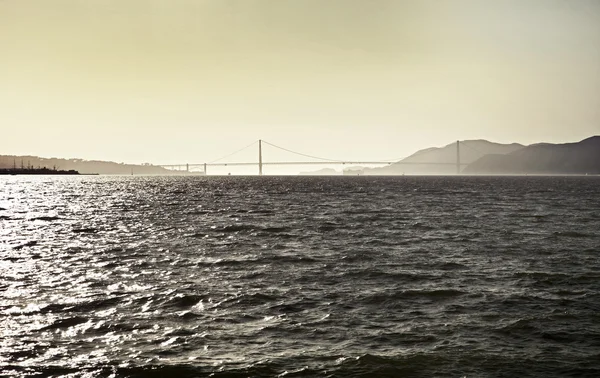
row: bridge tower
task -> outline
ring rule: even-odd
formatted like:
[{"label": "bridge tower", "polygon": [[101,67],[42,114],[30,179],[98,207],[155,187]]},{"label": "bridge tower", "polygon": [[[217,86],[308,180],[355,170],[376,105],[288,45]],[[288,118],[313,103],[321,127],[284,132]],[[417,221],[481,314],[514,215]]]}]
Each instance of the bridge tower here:
[{"label": "bridge tower", "polygon": [[456,144],[456,154],[457,152],[456,159],[456,174],[459,175],[461,171],[460,166],[461,168],[460,161],[460,141],[457,141]]},{"label": "bridge tower", "polygon": [[258,143],[259,151],[259,176],[262,176],[263,174],[262,165],[263,167],[262,160],[262,140],[259,140],[259,145]]}]

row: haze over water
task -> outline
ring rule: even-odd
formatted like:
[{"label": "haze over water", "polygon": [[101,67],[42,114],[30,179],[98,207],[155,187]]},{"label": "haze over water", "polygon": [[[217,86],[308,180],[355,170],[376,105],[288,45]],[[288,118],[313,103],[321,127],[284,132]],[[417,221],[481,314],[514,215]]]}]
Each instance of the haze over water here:
[{"label": "haze over water", "polygon": [[73,376],[86,372],[91,376],[312,376],[335,377],[364,376],[460,377],[465,376],[600,377],[600,215],[598,211],[599,177],[104,177],[82,177],[0,177],[0,328],[0,375]]}]

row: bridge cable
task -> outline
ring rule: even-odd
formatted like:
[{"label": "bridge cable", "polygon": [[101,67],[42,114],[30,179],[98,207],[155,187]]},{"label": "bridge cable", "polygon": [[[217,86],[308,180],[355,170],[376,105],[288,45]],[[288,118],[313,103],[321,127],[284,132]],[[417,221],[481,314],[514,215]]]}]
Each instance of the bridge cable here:
[{"label": "bridge cable", "polygon": [[264,140],[262,140],[262,142],[276,148],[295,154],[302,156],[311,158],[319,160],[335,162],[342,163],[346,161],[341,160],[329,159],[310,155],[301,153],[294,151],[275,145]]},{"label": "bridge cable", "polygon": [[[383,162],[389,162],[390,164],[394,164],[411,157],[422,157],[431,153],[436,152],[440,149],[444,148],[445,147],[441,147],[439,148],[433,149],[426,151],[418,151],[410,155],[395,159],[388,159],[380,161]],[[485,154],[471,146],[467,144],[463,141],[459,141],[460,145],[466,146],[467,147],[475,151],[483,156]],[[421,163],[419,162],[406,162],[409,163]]]},{"label": "bridge cable", "polygon": [[[413,153],[409,155],[405,155],[402,157],[394,159],[383,160],[382,162],[390,162],[390,164],[394,164],[411,157],[421,157],[425,155],[427,155],[431,153],[436,152],[440,149],[444,148],[442,147],[438,148],[434,148],[427,151],[420,150]],[[420,162],[407,162],[408,164],[411,163],[422,163]]]},{"label": "bridge cable", "polygon": [[234,152],[217,159],[209,162],[206,164],[211,164],[221,160],[225,159],[242,151],[252,146],[257,143],[258,143],[258,141],[254,141],[254,142]]},{"label": "bridge cable", "polygon": [[399,162],[413,155],[411,155],[407,156],[405,155],[399,158],[389,159],[385,159],[379,161],[382,163],[394,164]]},{"label": "bridge cable", "polygon": [[465,146],[478,153],[482,156],[486,155],[486,153],[484,153],[473,147],[467,144],[466,145],[466,141],[459,141],[459,144],[463,146]]}]

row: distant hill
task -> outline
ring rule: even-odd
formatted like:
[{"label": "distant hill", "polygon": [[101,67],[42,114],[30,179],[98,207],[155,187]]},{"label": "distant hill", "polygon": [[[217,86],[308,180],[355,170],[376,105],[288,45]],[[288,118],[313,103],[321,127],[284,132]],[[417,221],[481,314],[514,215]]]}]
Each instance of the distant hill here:
[{"label": "distant hill", "polygon": [[326,176],[337,175],[341,175],[341,172],[336,171],[335,169],[329,168],[324,168],[322,169],[310,172],[300,172],[299,175],[318,176]]},{"label": "distant hill", "polygon": [[594,136],[576,143],[556,144],[535,144],[505,155],[490,155],[482,157],[465,168],[463,173],[474,174],[589,174],[600,174],[600,136]]},{"label": "distant hill", "polygon": [[133,171],[134,174],[173,174],[174,172],[160,167],[147,164],[141,165],[119,163],[104,161],[92,161],[76,159],[45,158],[34,156],[22,156],[0,155],[0,168],[12,168],[15,164],[19,169],[22,165],[26,167],[30,166],[34,168],[44,168],[66,170],[75,170],[82,174],[89,174],[93,173],[104,174],[129,174]]},{"label": "distant hill", "polygon": [[[385,167],[380,168],[366,169],[363,174],[372,175],[397,175],[406,174],[447,175],[456,173],[456,141],[443,147],[436,147],[420,150],[408,157],[398,162]],[[522,149],[524,146],[518,143],[506,144],[495,143],[485,140],[466,140],[460,142],[460,157],[461,163],[469,164],[488,154],[508,154]],[[433,164],[422,164],[424,163],[435,163]]]}]

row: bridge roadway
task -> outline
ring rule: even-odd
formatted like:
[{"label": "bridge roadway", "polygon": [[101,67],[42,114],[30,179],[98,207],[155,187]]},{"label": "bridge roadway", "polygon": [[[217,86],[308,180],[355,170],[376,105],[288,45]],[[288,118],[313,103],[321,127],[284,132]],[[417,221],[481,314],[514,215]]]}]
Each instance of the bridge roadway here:
[{"label": "bridge roadway", "polygon": [[[263,165],[384,165],[399,164],[422,165],[449,165],[456,166],[456,163],[440,162],[393,162],[371,161],[350,161],[342,162],[328,161],[318,162],[320,161],[304,162],[295,161],[293,162],[244,162],[222,163],[203,163],[183,164],[159,165],[160,167],[167,168],[180,168],[187,167],[192,168],[196,167],[225,166],[257,166],[261,164]],[[463,166],[469,165],[465,163],[459,164]]]},{"label": "bridge roadway", "polygon": [[[183,167],[189,173],[191,168],[202,168],[204,173],[207,174],[207,167],[252,166],[258,166],[259,171],[258,175],[263,175],[263,166],[286,165],[382,165],[401,164],[424,165],[449,165],[456,166],[459,175],[461,166],[468,165],[460,162],[460,140],[456,144],[456,162],[417,162],[395,161],[347,161],[321,158],[293,151],[262,140],[259,140],[244,148],[215,161],[208,163],[158,165],[167,169],[175,169],[181,171]],[[262,142],[278,149],[292,153],[296,155],[321,160],[319,161],[292,161],[264,162],[262,155]],[[216,162],[252,146],[254,143],[258,143],[258,161],[252,162],[230,162],[232,163]]]}]

